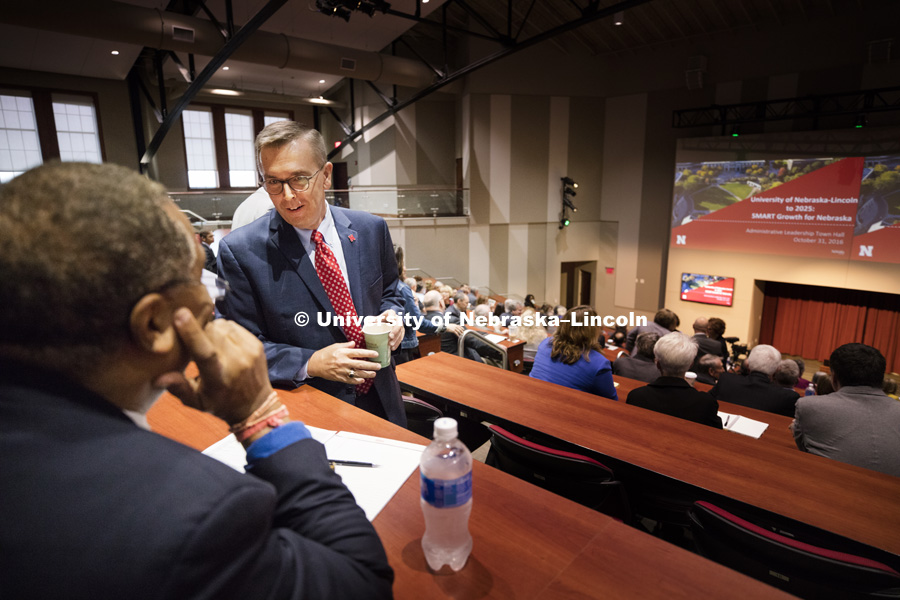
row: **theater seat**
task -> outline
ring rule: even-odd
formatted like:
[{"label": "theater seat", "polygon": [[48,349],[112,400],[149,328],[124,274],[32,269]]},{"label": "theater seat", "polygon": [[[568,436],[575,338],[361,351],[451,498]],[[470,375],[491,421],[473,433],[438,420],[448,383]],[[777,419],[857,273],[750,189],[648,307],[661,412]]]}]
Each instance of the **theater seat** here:
[{"label": "theater seat", "polygon": [[900,559],[892,555],[839,536],[765,513],[749,514],[730,511],[704,501],[696,502],[690,513],[695,541],[701,554],[724,565],[800,597],[817,599],[900,598]]},{"label": "theater seat", "polygon": [[[491,435],[491,447],[485,462],[512,475],[593,509],[629,520],[630,515],[623,487],[614,477],[613,471],[598,461],[587,456],[553,448],[530,441],[495,425],[488,425]],[[617,502],[610,502],[609,509],[605,505],[614,495]]]}]

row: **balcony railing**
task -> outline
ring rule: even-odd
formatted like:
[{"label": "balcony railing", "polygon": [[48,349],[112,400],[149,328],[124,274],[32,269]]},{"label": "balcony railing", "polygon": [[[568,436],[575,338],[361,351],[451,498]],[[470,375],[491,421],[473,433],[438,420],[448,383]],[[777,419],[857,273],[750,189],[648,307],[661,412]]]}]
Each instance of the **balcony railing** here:
[{"label": "balcony railing", "polygon": [[[337,206],[370,212],[381,216],[402,218],[467,216],[469,212],[469,190],[464,188],[355,186],[345,190],[328,190],[325,195],[328,202]],[[181,192],[170,191],[169,195],[184,212],[194,215],[193,220],[199,219],[216,222],[229,221],[240,204],[252,192],[244,191],[208,191],[192,190]]]}]

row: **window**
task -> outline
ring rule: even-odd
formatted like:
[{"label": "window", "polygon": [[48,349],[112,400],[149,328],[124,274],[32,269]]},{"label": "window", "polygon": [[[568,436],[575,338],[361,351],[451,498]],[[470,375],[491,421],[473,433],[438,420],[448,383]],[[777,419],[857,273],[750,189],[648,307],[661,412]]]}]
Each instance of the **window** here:
[{"label": "window", "polygon": [[94,106],[90,99],[54,95],[53,108],[54,119],[56,126],[61,161],[79,161],[97,163],[102,162],[96,116]]},{"label": "window", "polygon": [[194,105],[182,113],[188,180],[188,187],[192,189],[231,188],[254,188],[259,185],[254,144],[256,134],[265,126],[274,122],[292,119],[293,113],[210,104],[212,105]]},{"label": "window", "polygon": [[208,110],[184,110],[182,115],[184,130],[188,175],[188,185],[192,188],[217,188],[219,183],[213,134],[212,113]]},{"label": "window", "polygon": [[32,167],[40,165],[43,161],[39,142],[33,101],[30,96],[17,96],[2,94],[0,98],[0,183],[4,183]]},{"label": "window", "polygon": [[258,182],[254,156],[253,118],[251,111],[242,111],[238,112],[225,112],[226,133],[230,183],[232,187],[255,187]]},{"label": "window", "polygon": [[54,92],[40,87],[21,90],[0,90],[0,183],[6,182],[26,170],[41,165],[44,161],[57,158],[63,161],[83,161],[99,163],[104,159],[95,96],[76,93]]}]

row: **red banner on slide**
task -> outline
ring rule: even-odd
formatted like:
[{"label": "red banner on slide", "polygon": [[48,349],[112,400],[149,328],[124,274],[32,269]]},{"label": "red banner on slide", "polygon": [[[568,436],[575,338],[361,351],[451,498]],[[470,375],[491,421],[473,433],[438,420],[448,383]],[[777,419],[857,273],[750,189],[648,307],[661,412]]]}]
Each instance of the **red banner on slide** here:
[{"label": "red banner on slide", "polygon": [[762,253],[847,260],[850,256],[864,159],[857,157],[841,160],[805,175],[673,228],[671,235],[671,245],[676,247],[720,251]]}]

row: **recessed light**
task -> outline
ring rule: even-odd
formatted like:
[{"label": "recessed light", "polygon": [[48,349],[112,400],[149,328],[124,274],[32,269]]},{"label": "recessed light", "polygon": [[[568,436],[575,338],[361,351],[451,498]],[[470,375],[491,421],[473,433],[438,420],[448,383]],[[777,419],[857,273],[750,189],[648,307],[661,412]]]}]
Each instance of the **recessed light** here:
[{"label": "recessed light", "polygon": [[309,103],[324,105],[328,105],[332,104],[332,101],[331,101],[320,96],[321,97],[312,97],[308,99]]},{"label": "recessed light", "polygon": [[223,69],[224,70],[226,71],[230,69],[230,67],[228,66],[224,66]]},{"label": "recessed light", "polygon": [[320,79],[319,82],[320,84],[324,84],[325,82],[325,80],[324,79]]},{"label": "recessed light", "polygon": [[216,88],[214,89],[210,89],[209,93],[218,95],[231,96],[239,96],[243,93],[237,90]]},{"label": "recessed light", "polygon": [[111,51],[112,56],[113,55],[117,55],[116,56],[120,54],[118,50],[115,50]]}]

